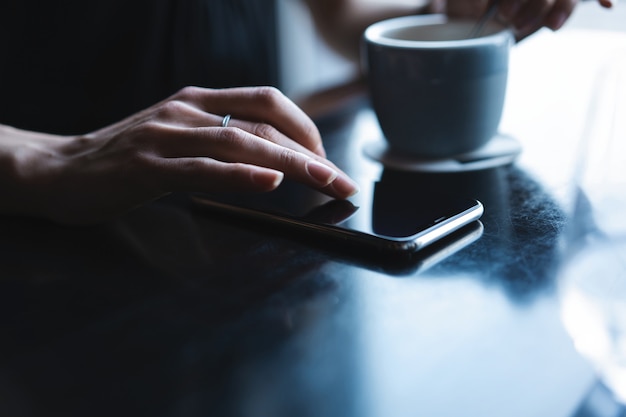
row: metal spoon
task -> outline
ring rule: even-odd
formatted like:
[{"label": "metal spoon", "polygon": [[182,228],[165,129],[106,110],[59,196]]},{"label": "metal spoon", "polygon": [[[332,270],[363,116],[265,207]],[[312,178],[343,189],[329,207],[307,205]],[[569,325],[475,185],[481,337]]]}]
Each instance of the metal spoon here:
[{"label": "metal spoon", "polygon": [[481,35],[487,23],[495,14],[497,10],[497,6],[498,0],[491,0],[486,10],[473,27],[468,36],[468,38],[475,38]]}]

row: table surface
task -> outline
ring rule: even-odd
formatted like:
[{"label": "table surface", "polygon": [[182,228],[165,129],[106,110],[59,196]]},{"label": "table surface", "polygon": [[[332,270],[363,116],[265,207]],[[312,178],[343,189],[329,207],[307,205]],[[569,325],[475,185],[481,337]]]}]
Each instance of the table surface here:
[{"label": "table surface", "polygon": [[105,224],[89,227],[64,227],[33,219],[0,217],[0,323],[3,335],[0,345],[0,415],[15,416],[362,416],[586,416],[585,400],[596,387],[594,372],[575,350],[561,322],[555,287],[559,243],[566,223],[576,142],[580,138],[593,79],[600,62],[618,50],[626,51],[625,7],[604,13],[596,4],[584,3],[564,31],[542,31],[513,48],[509,88],[501,130],[520,140],[524,151],[514,165],[460,174],[423,174],[389,171],[364,155],[363,144],[381,137],[375,118],[367,104],[358,99],[318,121],[331,158],[361,182],[390,177],[407,184],[407,194],[431,185],[481,200],[486,207],[481,238],[432,265],[419,265],[400,275],[390,273],[378,263],[329,251],[303,240],[225,221],[193,208],[185,195],[174,195]]}]

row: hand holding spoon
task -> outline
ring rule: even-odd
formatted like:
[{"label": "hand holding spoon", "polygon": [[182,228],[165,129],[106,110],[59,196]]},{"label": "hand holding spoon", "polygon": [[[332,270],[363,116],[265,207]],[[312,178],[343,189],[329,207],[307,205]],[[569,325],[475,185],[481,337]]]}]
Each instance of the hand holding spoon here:
[{"label": "hand holding spoon", "polygon": [[488,7],[473,27],[468,36],[468,38],[472,38],[479,37],[482,33],[487,23],[495,14],[497,10],[497,6],[498,0],[490,0]]}]

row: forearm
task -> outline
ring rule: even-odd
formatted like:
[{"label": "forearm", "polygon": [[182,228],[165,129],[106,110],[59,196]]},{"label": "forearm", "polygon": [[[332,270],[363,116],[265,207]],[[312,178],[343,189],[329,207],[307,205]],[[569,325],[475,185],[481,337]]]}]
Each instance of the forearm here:
[{"label": "forearm", "polygon": [[431,12],[431,3],[427,0],[416,0],[412,2],[396,2],[364,0],[305,0],[310,10],[315,23],[321,35],[330,46],[345,57],[354,61],[358,60],[361,38],[364,31],[370,24],[384,19],[401,16]]}]

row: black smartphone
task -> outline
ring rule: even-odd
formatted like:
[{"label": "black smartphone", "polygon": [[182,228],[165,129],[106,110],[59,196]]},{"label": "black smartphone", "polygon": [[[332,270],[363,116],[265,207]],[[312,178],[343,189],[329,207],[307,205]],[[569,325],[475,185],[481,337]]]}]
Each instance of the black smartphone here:
[{"label": "black smartphone", "polygon": [[361,185],[361,192],[348,200],[337,200],[293,182],[285,181],[277,190],[262,194],[197,194],[192,197],[195,203],[201,207],[237,220],[249,220],[296,235],[300,238],[307,237],[342,246],[347,249],[381,253],[409,254],[416,253],[480,218],[483,213],[483,205],[476,200],[417,190],[379,181]]}]

